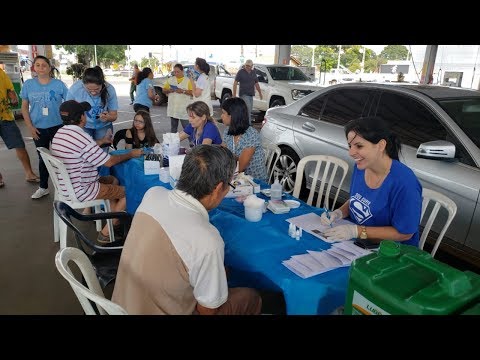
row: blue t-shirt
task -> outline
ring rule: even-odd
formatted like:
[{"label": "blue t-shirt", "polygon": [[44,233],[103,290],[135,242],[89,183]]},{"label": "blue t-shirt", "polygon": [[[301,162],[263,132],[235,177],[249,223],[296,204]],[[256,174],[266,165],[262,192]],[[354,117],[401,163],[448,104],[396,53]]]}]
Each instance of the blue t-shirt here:
[{"label": "blue t-shirt", "polygon": [[155,92],[154,86],[152,80],[148,78],[144,78],[141,83],[136,85],[136,96],[134,102],[134,104],[140,104],[149,108],[149,109],[153,106],[152,100],[148,95],[148,90],[151,89]]},{"label": "blue t-shirt", "polygon": [[212,144],[222,144],[222,139],[218,128],[213,122],[207,121],[203,129],[202,133],[198,139],[196,139],[195,134],[195,130],[190,123],[184,128],[184,132],[189,135],[189,139],[191,143],[195,146],[196,145],[202,144],[204,138],[212,139]]},{"label": "blue t-shirt", "polygon": [[60,104],[66,99],[68,89],[62,81],[57,79],[50,79],[49,83],[44,85],[39,82],[37,77],[25,81],[22,87],[20,95],[22,99],[27,100],[29,104],[29,112],[32,123],[36,128],[45,129],[64,124],[63,123],[59,111]]},{"label": "blue t-shirt", "polygon": [[69,89],[66,100],[75,100],[78,102],[88,102],[92,107],[89,111],[85,112],[87,119],[87,123],[85,127],[91,129],[100,129],[104,127],[113,125],[110,121],[104,122],[97,118],[102,112],[113,111],[118,111],[118,101],[115,89],[111,84],[105,82],[108,94],[106,103],[103,107],[100,95],[92,96],[85,88],[82,80],[78,80]]},{"label": "blue t-shirt", "polygon": [[223,136],[224,142],[229,150],[230,149],[238,158],[244,149],[251,147],[255,148],[255,151],[245,171],[245,174],[250,175],[254,178],[266,181],[267,179],[267,174],[265,162],[265,153],[263,149],[259,132],[250,126],[240,138],[237,145],[234,144],[234,135],[228,135],[228,128],[224,130]]},{"label": "blue t-shirt", "polygon": [[393,160],[390,172],[378,189],[371,189],[366,185],[365,178],[365,170],[359,170],[355,164],[350,189],[350,201],[349,208],[351,220],[357,224],[367,226],[392,226],[399,232],[405,234],[413,233],[412,237],[408,240],[401,243],[418,247],[419,237],[419,227],[421,214],[422,200],[422,187],[414,173],[411,169],[397,160]]}]

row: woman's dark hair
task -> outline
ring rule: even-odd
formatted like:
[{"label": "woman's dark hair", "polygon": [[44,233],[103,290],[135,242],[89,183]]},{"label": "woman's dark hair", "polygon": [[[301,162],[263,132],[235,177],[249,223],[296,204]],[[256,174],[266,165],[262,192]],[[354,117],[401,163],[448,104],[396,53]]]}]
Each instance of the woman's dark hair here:
[{"label": "woman's dark hair", "polygon": [[177,68],[181,70],[182,72],[184,69],[184,68],[182,64],[178,63],[174,65],[174,68]]},{"label": "woman's dark hair", "polygon": [[139,85],[144,79],[148,77],[150,73],[153,73],[150,67],[145,67],[138,73],[137,78],[137,85]]},{"label": "woman's dark hair", "polygon": [[210,68],[209,64],[207,63],[205,59],[197,57],[195,63],[199,68],[199,69],[207,75],[209,74]]},{"label": "woman's dark hair", "polygon": [[82,76],[82,80],[83,84],[93,83],[102,87],[100,94],[102,108],[106,105],[108,97],[107,83],[104,75],[103,71],[100,66],[97,66],[85,69]]},{"label": "woman's dark hair", "polygon": [[344,126],[345,136],[348,137],[348,133],[352,131],[359,135],[371,143],[376,144],[383,139],[386,141],[386,152],[391,159],[399,160],[399,153],[401,149],[401,143],[399,139],[390,129],[388,123],[378,116],[371,116],[351,120]]},{"label": "woman's dark hair", "polygon": [[[134,120],[137,115],[140,115],[144,122],[145,139],[148,143],[148,147],[153,147],[156,143],[160,143],[156,136],[151,117],[150,113],[144,110],[138,110],[135,115]],[[134,125],[130,130],[132,134],[133,144],[133,148],[140,148],[140,141],[138,135],[137,130]]]},{"label": "woman's dark hair", "polygon": [[46,62],[50,68],[49,76],[52,78],[56,78],[56,74],[57,76],[59,75],[59,71],[58,70],[50,61],[47,57],[41,55],[37,55],[34,59],[33,61],[33,65],[39,59],[40,59]]},{"label": "woman's dark hair", "polygon": [[237,135],[244,134],[247,130],[250,125],[250,122],[247,105],[243,99],[238,97],[233,98],[229,98],[222,102],[221,107],[224,110],[231,116],[231,122],[229,126],[227,134],[230,135]]},{"label": "woman's dark hair", "polygon": [[210,110],[208,106],[205,102],[201,101],[197,101],[190,104],[186,107],[187,113],[192,112],[196,114],[196,115],[200,117],[204,115],[206,116],[207,120],[215,124],[216,126],[216,123],[212,117],[210,113]]},{"label": "woman's dark hair", "polygon": [[180,177],[175,187],[199,200],[212,193],[215,187],[221,182],[223,183],[223,189],[228,188],[236,167],[236,160],[232,152],[226,147],[219,145],[210,145],[202,144],[194,147],[185,157],[182,167]]}]

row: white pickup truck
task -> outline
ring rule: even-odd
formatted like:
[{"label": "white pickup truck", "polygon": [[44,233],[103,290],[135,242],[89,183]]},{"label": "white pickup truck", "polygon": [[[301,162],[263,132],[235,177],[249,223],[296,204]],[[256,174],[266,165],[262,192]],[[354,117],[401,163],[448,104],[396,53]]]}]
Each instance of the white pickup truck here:
[{"label": "white pickup truck", "polygon": [[[261,100],[257,91],[255,91],[255,95],[253,101],[253,109],[263,111],[276,106],[287,105],[321,88],[321,85],[313,82],[311,78],[307,77],[301,69],[292,66],[276,64],[269,65],[259,64],[255,64],[253,71],[255,71],[262,93],[263,99]],[[216,78],[215,85],[215,96],[222,102],[227,98],[232,97],[233,89],[234,76],[223,75],[219,74]],[[237,88],[237,95],[240,93]]]}]

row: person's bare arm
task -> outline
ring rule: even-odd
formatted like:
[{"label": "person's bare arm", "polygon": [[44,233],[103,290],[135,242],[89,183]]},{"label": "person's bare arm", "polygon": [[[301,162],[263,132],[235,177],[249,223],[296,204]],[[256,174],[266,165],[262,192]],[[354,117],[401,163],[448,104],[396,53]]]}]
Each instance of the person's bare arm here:
[{"label": "person's bare arm", "polygon": [[109,160],[105,163],[104,162],[104,166],[110,167],[122,162],[128,160],[132,158],[136,158],[140,157],[143,153],[143,149],[133,149],[127,153],[123,154],[117,154],[111,155]]},{"label": "person's bare arm", "polygon": [[255,88],[256,88],[259,94],[260,99],[263,99],[263,97],[260,86],[258,82],[255,83]]},{"label": "person's bare arm", "polygon": [[244,170],[248,167],[251,160],[255,152],[255,148],[253,147],[248,147],[244,149],[243,149],[238,159],[239,167],[238,171],[241,172],[246,171]]},{"label": "person's bare arm", "polygon": [[[131,139],[132,139],[132,134],[130,130],[127,130],[125,134],[125,137]],[[125,144],[125,149],[131,149],[133,148],[133,144],[128,144],[126,141]]]},{"label": "person's bare arm", "polygon": [[215,309],[207,308],[197,303],[196,308],[196,309],[200,316],[201,315],[216,315],[218,312],[218,308]]},{"label": "person's bare arm", "polygon": [[233,84],[232,91],[233,94],[231,95],[234,97],[236,97],[237,91],[238,81],[236,80],[235,79]]}]

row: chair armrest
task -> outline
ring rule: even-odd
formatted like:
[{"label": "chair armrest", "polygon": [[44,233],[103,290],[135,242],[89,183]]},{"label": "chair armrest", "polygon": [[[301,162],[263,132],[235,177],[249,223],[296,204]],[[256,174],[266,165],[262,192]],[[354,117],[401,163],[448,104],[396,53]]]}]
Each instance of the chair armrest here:
[{"label": "chair armrest", "polygon": [[82,214],[78,212],[73,213],[72,215],[78,220],[84,221],[103,220],[111,219],[115,218],[122,219],[130,219],[131,215],[126,212],[122,211],[120,212],[106,212],[91,214]]}]

